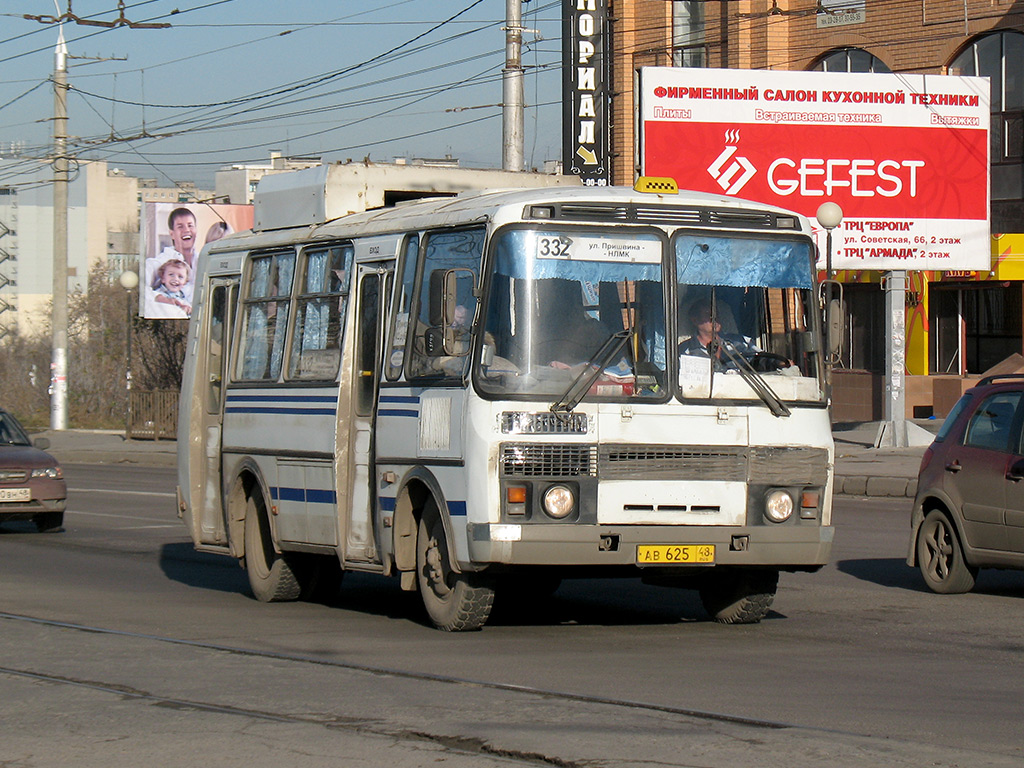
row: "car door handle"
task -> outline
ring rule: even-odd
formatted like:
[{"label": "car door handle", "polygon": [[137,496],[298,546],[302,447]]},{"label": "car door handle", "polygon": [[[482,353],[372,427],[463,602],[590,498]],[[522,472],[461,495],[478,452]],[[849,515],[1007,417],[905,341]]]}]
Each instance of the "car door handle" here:
[{"label": "car door handle", "polygon": [[1018,461],[1009,468],[1005,475],[1006,479],[1010,480],[1014,482],[1018,482],[1024,479],[1024,462]]},{"label": "car door handle", "polygon": [[963,468],[957,460],[945,466],[945,470],[952,473],[957,473]]}]

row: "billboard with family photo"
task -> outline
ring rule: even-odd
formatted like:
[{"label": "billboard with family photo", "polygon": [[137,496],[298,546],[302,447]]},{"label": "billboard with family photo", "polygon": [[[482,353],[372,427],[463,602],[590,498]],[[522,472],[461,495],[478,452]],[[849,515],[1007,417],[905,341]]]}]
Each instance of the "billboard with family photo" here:
[{"label": "billboard with family photo", "polygon": [[142,209],[142,251],[140,263],[140,315],[152,319],[182,319],[190,317],[199,255],[205,245],[233,233],[250,229],[253,223],[253,209],[251,205],[206,204],[200,203],[164,203],[144,202]]}]

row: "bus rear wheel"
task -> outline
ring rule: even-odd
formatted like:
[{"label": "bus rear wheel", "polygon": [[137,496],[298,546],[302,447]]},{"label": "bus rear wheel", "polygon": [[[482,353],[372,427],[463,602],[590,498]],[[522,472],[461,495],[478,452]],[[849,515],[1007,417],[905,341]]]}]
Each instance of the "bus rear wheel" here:
[{"label": "bus rear wheel", "polygon": [[283,556],[275,551],[271,535],[269,520],[252,495],[247,501],[244,524],[245,554],[245,564],[251,589],[255,598],[262,602],[292,601],[298,599],[301,593],[300,584],[293,570]]},{"label": "bus rear wheel", "polygon": [[435,627],[444,631],[468,631],[480,629],[486,622],[493,606],[494,590],[488,579],[477,574],[455,572],[451,566],[449,545],[445,532],[443,522],[435,504],[431,502],[424,510],[419,522],[417,540],[417,576],[420,595],[428,615]]},{"label": "bus rear wheel", "polygon": [[778,571],[773,569],[751,569],[709,574],[707,580],[701,585],[699,592],[704,607],[715,621],[726,624],[748,624],[760,622],[768,613],[777,590]]}]

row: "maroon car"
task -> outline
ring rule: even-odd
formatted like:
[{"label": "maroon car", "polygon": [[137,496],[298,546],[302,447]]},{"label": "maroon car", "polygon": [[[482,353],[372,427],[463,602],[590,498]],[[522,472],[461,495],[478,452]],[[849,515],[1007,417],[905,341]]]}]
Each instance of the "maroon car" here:
[{"label": "maroon car", "polygon": [[34,444],[12,414],[0,409],[0,521],[32,519],[39,531],[61,530],[66,502],[66,486],[61,468],[56,460],[44,450],[50,443],[44,438],[38,439]]},{"label": "maroon car", "polygon": [[1024,569],[1024,442],[1022,438],[1024,374],[989,376],[967,391],[952,409],[932,445],[924,452],[912,517],[912,533],[907,563],[919,567],[928,586],[937,593],[957,593],[971,591],[980,567]]}]

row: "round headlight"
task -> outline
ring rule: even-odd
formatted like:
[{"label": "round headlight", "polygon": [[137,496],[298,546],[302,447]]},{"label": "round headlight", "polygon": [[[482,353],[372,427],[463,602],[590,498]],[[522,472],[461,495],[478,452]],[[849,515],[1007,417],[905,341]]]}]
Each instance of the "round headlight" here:
[{"label": "round headlight", "polygon": [[766,496],[765,513],[769,520],[773,522],[780,523],[789,519],[794,510],[794,502],[793,498],[787,491],[781,490],[773,490]]},{"label": "round headlight", "polygon": [[556,485],[547,489],[543,495],[542,501],[544,510],[549,516],[558,519],[564,518],[572,512],[575,506],[575,498],[571,489],[562,485]]}]

